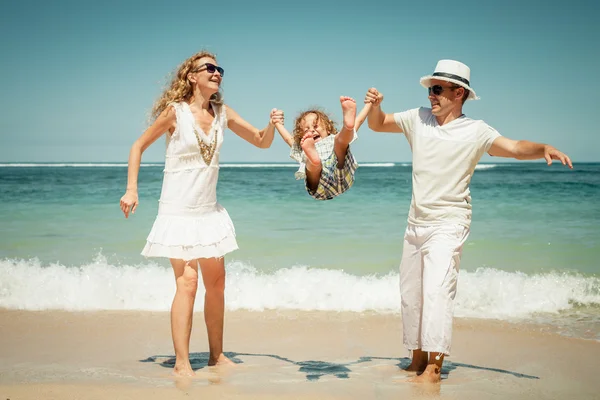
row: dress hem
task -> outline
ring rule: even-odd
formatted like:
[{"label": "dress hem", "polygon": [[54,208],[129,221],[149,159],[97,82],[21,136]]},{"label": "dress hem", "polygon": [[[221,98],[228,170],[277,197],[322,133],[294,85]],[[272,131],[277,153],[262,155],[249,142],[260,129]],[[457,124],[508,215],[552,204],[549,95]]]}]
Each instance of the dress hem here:
[{"label": "dress hem", "polygon": [[229,237],[216,244],[207,246],[205,245],[185,246],[179,245],[165,245],[148,241],[141,253],[141,255],[148,258],[155,257],[159,257],[173,259],[180,259],[188,261],[199,258],[221,258],[228,253],[232,252],[239,249],[235,237]]}]

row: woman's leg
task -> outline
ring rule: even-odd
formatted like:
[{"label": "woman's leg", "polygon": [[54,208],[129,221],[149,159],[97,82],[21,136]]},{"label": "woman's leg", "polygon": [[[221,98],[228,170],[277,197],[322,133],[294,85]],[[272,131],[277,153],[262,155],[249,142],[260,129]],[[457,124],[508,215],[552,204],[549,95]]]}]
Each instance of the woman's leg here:
[{"label": "woman's leg", "polygon": [[225,275],[224,258],[211,258],[209,259],[199,259],[200,267],[205,289],[204,313],[207,330],[209,345],[209,365],[233,364],[228,358],[223,355],[223,337],[224,317],[225,301],[224,303]]},{"label": "woman's leg", "polygon": [[170,259],[176,279],[176,293],[174,297],[171,309],[171,328],[176,360],[174,369],[174,373],[185,376],[189,376],[194,375],[189,359],[189,346],[192,327],[192,322],[193,310],[198,284],[198,265],[197,260],[187,262],[180,259]]}]

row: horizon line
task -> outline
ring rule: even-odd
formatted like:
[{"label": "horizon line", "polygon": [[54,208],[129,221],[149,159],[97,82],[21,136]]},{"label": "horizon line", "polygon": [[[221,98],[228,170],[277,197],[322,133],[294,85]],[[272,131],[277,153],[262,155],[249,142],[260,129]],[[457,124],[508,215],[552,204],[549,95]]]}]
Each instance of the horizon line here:
[{"label": "horizon line", "polygon": [[[128,161],[0,161],[0,165],[30,164],[112,164],[127,165]],[[296,166],[298,163],[286,161],[225,161],[218,164],[221,165],[235,164],[262,165],[267,165],[271,164]],[[507,164],[536,163],[541,163],[545,164],[545,160],[518,160],[506,159],[504,160],[479,162],[478,164],[499,164],[503,163]],[[364,164],[412,164],[412,161],[363,161],[358,163],[359,165]],[[164,165],[164,160],[162,161],[151,161],[141,162],[140,165],[153,165],[157,164]],[[593,164],[600,163],[600,159],[595,161],[581,161],[573,162],[573,164]],[[560,164],[560,160],[554,160],[553,164]]]}]

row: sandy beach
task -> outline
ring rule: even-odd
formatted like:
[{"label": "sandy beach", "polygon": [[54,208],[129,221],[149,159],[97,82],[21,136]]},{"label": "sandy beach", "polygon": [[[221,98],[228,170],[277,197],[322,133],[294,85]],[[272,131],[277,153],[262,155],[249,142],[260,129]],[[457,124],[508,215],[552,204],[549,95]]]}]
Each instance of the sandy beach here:
[{"label": "sandy beach", "polygon": [[600,346],[599,342],[563,337],[534,325],[510,324],[506,322],[456,319],[453,354],[446,360],[442,385],[425,386],[405,382],[411,376],[399,368],[408,364],[408,353],[403,349],[399,316],[355,313],[271,311],[259,312],[227,312],[225,338],[227,355],[238,364],[233,367],[207,367],[206,336],[202,313],[196,313],[192,342],[192,364],[198,376],[190,380],[177,380],[171,374],[173,356],[168,313],[136,312],[85,312],[0,310],[0,399],[174,399],[195,396],[229,399],[384,399],[405,396],[412,398],[476,399],[501,398],[524,399],[594,399],[600,392],[600,381],[596,376]]}]

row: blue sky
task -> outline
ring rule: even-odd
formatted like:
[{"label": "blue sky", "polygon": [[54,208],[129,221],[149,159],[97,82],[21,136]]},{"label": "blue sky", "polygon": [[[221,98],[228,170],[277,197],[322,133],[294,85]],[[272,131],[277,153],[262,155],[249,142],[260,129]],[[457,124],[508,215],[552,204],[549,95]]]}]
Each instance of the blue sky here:
[{"label": "blue sky", "polygon": [[[599,64],[600,31],[594,1],[546,2],[508,1],[500,2],[458,1],[304,1],[300,2],[250,1],[70,1],[36,2],[25,0],[1,3],[0,80],[0,162],[27,161],[126,161],[131,144],[146,129],[148,113],[169,75],[184,59],[203,48],[215,53],[226,72],[223,87],[226,103],[259,129],[266,125],[271,107],[284,109],[289,129],[296,112],[315,104],[326,108],[340,122],[339,95],[354,96],[360,104],[368,87],[377,87],[385,96],[382,108],[388,113],[428,105],[426,91],[418,84],[419,78],[432,72],[438,59],[453,58],[471,66],[471,81],[481,100],[467,103],[464,112],[472,118],[483,119],[507,137],[551,143],[578,161],[600,161],[600,135],[591,117],[596,115],[600,85],[595,69]],[[359,161],[410,161],[410,148],[402,135],[372,133],[365,124],[353,149]],[[290,161],[287,146],[278,136],[270,150],[255,149],[228,130],[221,154],[221,161]],[[144,153],[143,162],[163,160],[164,140],[159,140]],[[494,161],[487,155],[482,161]]]}]

